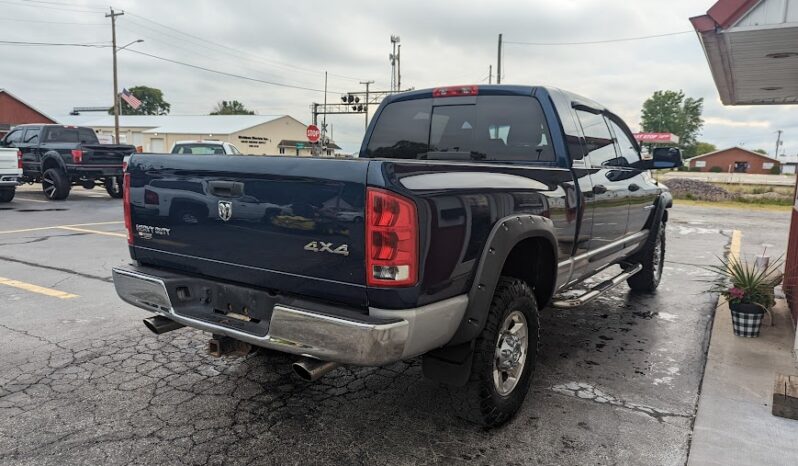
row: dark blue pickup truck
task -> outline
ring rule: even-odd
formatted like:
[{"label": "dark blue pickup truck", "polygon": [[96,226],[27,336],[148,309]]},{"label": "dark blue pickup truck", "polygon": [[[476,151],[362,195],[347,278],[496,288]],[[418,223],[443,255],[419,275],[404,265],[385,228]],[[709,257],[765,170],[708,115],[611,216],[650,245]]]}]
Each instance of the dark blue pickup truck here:
[{"label": "dark blue pickup truck", "polygon": [[[463,411],[486,426],[497,426],[510,418],[524,401],[534,369],[539,338],[538,311],[547,306],[568,308],[579,305],[624,281],[635,291],[653,292],[659,284],[665,252],[665,224],[672,201],[669,192],[650,177],[648,169],[680,166],[680,157],[666,150],[643,156],[628,127],[618,116],[593,101],[553,88],[495,85],[436,88],[393,95],[382,103],[369,127],[357,160],[285,157],[132,155],[124,176],[124,205],[132,266],[113,270],[116,289],[122,300],[156,314],[144,322],[157,334],[187,326],[213,333],[210,348],[216,355],[259,346],[297,355],[296,372],[311,381],[340,364],[379,365],[421,356],[426,377],[447,383],[462,400]],[[613,265],[620,266],[615,276],[567,299],[556,296]]]}]

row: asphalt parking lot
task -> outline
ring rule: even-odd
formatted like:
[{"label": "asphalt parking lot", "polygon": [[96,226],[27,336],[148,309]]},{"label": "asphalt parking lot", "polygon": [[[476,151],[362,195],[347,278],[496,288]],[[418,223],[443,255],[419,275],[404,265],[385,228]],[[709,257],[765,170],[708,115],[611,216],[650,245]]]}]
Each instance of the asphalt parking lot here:
[{"label": "asphalt parking lot", "polygon": [[[262,352],[243,358],[216,359],[206,354],[208,335],[187,328],[155,337],[140,322],[147,314],[118,300],[112,285],[110,268],[128,262],[120,201],[109,198],[104,191],[76,188],[67,202],[48,202],[36,188],[25,188],[13,203],[0,207],[0,433],[0,464],[425,464],[448,463],[501,464],[684,464],[688,452],[715,298],[704,293],[707,275],[701,268],[727,247],[731,227],[707,221],[707,213],[697,208],[675,206],[668,229],[668,256],[662,286],[656,295],[631,295],[625,284],[576,311],[546,310],[542,316],[542,348],[531,392],[517,418],[502,428],[487,432],[454,416],[445,391],[422,377],[418,360],[377,368],[341,367],[315,383],[305,383],[291,373],[288,357]],[[753,219],[750,227],[767,228],[760,219]],[[787,214],[766,213],[777,223]]]}]

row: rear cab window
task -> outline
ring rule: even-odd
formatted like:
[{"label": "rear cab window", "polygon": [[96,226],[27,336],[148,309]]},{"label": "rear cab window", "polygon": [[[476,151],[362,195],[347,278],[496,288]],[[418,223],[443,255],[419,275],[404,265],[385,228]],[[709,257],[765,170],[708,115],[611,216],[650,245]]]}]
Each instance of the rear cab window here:
[{"label": "rear cab window", "polygon": [[99,141],[94,131],[89,128],[66,127],[56,126],[44,128],[44,138],[42,142],[47,143],[70,143],[93,144],[99,144]]},{"label": "rear cab window", "polygon": [[183,144],[177,145],[173,148],[172,153],[175,154],[210,155],[222,155],[226,154],[222,145],[196,143],[198,144]]},{"label": "rear cab window", "polygon": [[386,106],[379,116],[367,147],[365,157],[398,159],[457,160],[522,162],[554,162],[556,157],[543,111],[538,101],[530,96],[497,96],[477,96],[475,104],[433,104],[433,99],[418,99],[395,102]]}]

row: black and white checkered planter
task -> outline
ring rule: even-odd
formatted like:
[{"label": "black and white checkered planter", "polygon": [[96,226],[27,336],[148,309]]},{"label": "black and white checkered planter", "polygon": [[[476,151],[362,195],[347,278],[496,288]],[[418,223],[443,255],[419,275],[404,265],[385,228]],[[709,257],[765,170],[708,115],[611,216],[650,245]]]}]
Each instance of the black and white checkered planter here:
[{"label": "black and white checkered planter", "polygon": [[734,335],[744,337],[759,337],[761,325],[765,312],[761,306],[753,304],[730,304]]}]

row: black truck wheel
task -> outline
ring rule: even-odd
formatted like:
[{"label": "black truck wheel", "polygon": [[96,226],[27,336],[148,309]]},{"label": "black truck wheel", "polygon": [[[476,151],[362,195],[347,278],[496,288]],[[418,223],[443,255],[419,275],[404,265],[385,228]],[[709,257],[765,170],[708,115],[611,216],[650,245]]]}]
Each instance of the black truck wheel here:
[{"label": "black truck wheel", "polygon": [[510,420],[521,406],[527,394],[535,366],[539,339],[539,325],[538,308],[534,294],[528,285],[522,280],[502,276],[499,280],[489,311],[485,327],[476,340],[470,378],[465,387],[450,389],[456,409],[467,419],[489,428],[498,426]]},{"label": "black truck wheel", "polygon": [[627,283],[633,291],[648,292],[654,292],[658,286],[660,282],[664,265],[666,242],[666,222],[660,222],[657,228],[652,233],[647,240],[644,248],[633,257],[629,262],[642,264],[642,269],[637,273],[628,279]]},{"label": "black truck wheel", "polygon": [[46,196],[51,200],[62,200],[67,198],[71,189],[69,181],[66,175],[59,168],[50,168],[43,173],[42,178],[42,189]]},{"label": "black truck wheel", "polygon": [[109,177],[104,180],[104,184],[105,188],[109,195],[113,198],[123,198],[122,182],[121,177]]},{"label": "black truck wheel", "polygon": [[13,187],[8,187],[0,188],[0,203],[4,203],[11,202],[15,196],[15,192],[16,188],[12,186]]}]

